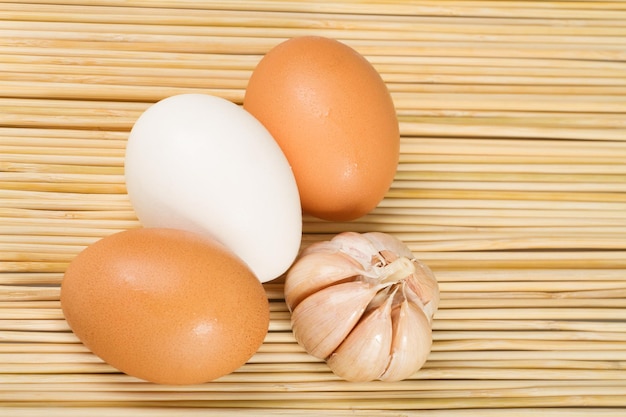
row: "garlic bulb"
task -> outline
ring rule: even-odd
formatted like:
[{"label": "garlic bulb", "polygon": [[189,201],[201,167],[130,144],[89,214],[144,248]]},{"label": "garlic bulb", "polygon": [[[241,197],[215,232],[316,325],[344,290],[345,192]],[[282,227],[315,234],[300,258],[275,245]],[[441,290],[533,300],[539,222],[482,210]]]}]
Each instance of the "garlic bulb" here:
[{"label": "garlic bulb", "polygon": [[335,374],[348,381],[368,381],[372,380],[397,381],[408,378],[423,366],[431,349],[432,341],[432,319],[440,301],[437,281],[428,267],[417,260],[403,242],[390,235],[376,232],[362,234],[346,231],[328,241],[314,243],[303,251],[287,273],[284,290],[286,303],[291,313],[291,323],[296,340],[310,354],[324,360]]}]

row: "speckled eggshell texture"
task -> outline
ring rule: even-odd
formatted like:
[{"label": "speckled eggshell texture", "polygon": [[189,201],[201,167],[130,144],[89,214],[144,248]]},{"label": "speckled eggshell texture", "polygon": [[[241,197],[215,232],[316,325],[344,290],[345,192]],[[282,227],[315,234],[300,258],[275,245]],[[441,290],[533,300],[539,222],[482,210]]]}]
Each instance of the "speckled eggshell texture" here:
[{"label": "speckled eggshell texture", "polygon": [[290,39],[275,46],[260,60],[249,80],[244,99],[244,107],[266,127],[280,146],[291,165],[299,189],[302,208],[304,212],[323,219],[339,221],[356,219],[370,212],[384,197],[394,179],[399,158],[399,125],[393,101],[384,81],[375,69],[361,54],[342,42],[324,37],[304,36]]},{"label": "speckled eggshell texture", "polygon": [[61,301],[63,313],[72,330],[91,351],[111,365],[128,374],[148,381],[165,384],[196,384],[219,378],[241,367],[257,350],[264,340],[269,324],[269,304],[262,285],[245,264],[222,245],[212,240],[187,231],[158,228],[142,228],[120,232],[101,239],[84,250],[71,262],[62,280]]}]

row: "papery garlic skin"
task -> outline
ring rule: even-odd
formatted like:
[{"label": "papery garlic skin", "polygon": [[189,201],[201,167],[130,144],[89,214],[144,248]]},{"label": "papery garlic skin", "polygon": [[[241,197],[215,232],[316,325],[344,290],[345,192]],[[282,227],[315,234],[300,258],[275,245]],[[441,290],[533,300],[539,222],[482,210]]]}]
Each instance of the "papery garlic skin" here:
[{"label": "papery garlic skin", "polygon": [[297,341],[310,354],[326,361],[332,371],[341,378],[351,381],[369,381],[379,379],[385,381],[397,381],[408,378],[421,368],[429,355],[432,343],[432,319],[438,307],[440,294],[437,280],[429,268],[416,259],[408,247],[398,239],[390,235],[378,232],[364,233],[344,232],[327,241],[312,244],[301,253],[287,273],[285,283],[285,299],[291,314],[292,328]]}]

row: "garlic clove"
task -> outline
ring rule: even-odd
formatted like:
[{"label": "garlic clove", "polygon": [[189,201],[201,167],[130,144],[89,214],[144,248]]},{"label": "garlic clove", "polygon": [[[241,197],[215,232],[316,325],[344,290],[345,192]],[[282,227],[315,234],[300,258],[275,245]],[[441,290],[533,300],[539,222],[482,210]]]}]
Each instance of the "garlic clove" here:
[{"label": "garlic clove", "polygon": [[439,287],[436,278],[430,269],[424,264],[419,261],[415,260],[416,267],[414,274],[406,279],[405,293],[408,299],[421,306],[430,322],[438,308],[440,296]]},{"label": "garlic clove", "polygon": [[324,288],[363,273],[361,265],[345,254],[338,252],[331,253],[323,252],[318,252],[300,258],[298,262],[294,263],[287,273],[284,288],[285,300],[290,310],[292,310],[304,299],[314,293]]},{"label": "garlic clove", "polygon": [[391,310],[393,295],[385,300],[385,303],[372,310],[364,317],[327,360],[327,364],[335,374],[346,380],[356,382],[363,382],[375,380],[384,372],[389,361],[389,356],[392,340],[392,329]]},{"label": "garlic clove", "polygon": [[378,287],[359,281],[350,281],[325,288],[311,295],[298,304],[292,313],[291,322],[294,335],[299,344],[311,355],[321,359],[326,359],[342,342],[361,318],[367,306],[378,290]]},{"label": "garlic clove", "polygon": [[414,304],[404,300],[401,304],[393,309],[391,313],[393,331],[390,360],[386,370],[379,379],[383,381],[399,381],[408,378],[420,369],[426,361],[431,349],[432,343],[432,335],[431,326],[429,320],[420,308]]}]

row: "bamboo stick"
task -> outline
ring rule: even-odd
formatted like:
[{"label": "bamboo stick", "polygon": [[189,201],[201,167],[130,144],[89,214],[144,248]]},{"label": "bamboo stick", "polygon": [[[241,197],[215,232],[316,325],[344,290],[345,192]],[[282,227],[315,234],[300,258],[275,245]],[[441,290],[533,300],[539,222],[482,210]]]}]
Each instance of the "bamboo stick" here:
[{"label": "bamboo stick", "polygon": [[0,181],[0,187],[6,190],[19,190],[26,187],[30,190],[34,191],[51,192],[65,192],[81,194],[83,193],[100,194],[109,194],[124,193],[126,190],[125,185],[121,184],[113,184],[107,183],[103,184],[93,183],[86,184],[82,183],[67,183],[63,184],[51,183],[47,181],[39,182],[26,182]]},{"label": "bamboo stick", "polygon": [[[543,210],[560,210],[564,212],[572,210],[621,210],[626,208],[626,203],[620,202],[613,202],[595,201],[591,199],[587,201],[555,200],[539,200],[509,199],[504,196],[500,199],[494,198],[489,199],[473,198],[464,198],[461,202],[457,199],[449,198],[422,198],[418,199],[386,198],[382,200],[372,213],[388,210],[401,210],[405,213],[425,208],[459,208],[460,205],[466,208],[481,209],[512,209]],[[308,219],[312,218],[309,216],[304,216]]]},{"label": "bamboo stick", "polygon": [[[41,182],[67,184],[83,183],[92,184],[100,184],[123,185],[124,181],[123,175],[84,174],[68,173],[61,173],[57,174],[45,173],[19,172],[0,172],[0,182],[5,183],[33,183]],[[26,189],[27,184],[23,184]]]},{"label": "bamboo stick", "polygon": [[354,221],[349,224],[313,221],[305,224],[305,233],[331,233],[335,230],[351,228],[355,231],[366,231],[374,228],[379,231],[398,232],[402,231],[414,232],[419,230],[420,225],[446,225],[488,227],[501,227],[518,225],[522,227],[591,227],[608,227],[612,226],[619,227],[623,225],[623,221],[619,218],[603,218],[599,217],[587,219],[579,218],[562,218],[556,217],[544,218],[507,216],[502,218],[497,218],[477,216],[454,216],[417,215],[413,216],[397,216],[401,218],[386,216],[377,217],[369,216],[367,220]]},{"label": "bamboo stick", "polygon": [[[474,209],[506,209],[547,210],[561,210],[565,212],[573,210],[595,210],[599,213],[604,210],[622,210],[626,205],[622,202],[606,201],[565,200],[533,199],[507,199],[508,194],[504,194],[501,198],[484,199],[467,197],[466,195],[460,195],[463,199],[431,197],[425,189],[424,195],[414,199],[404,198],[397,198],[389,196],[381,201],[378,206],[370,213],[375,214],[388,211],[392,214],[399,211],[403,214],[410,214],[414,210],[426,208],[455,208],[464,207]],[[463,230],[458,228],[450,227],[449,230]],[[305,216],[308,220],[311,216]]]},{"label": "bamboo stick", "polygon": [[596,361],[620,361],[624,356],[624,352],[619,350],[572,350],[562,351],[540,350],[506,350],[498,351],[486,350],[464,351],[438,351],[430,353],[428,360],[433,362],[442,361],[459,361],[465,358],[469,361],[473,361],[498,360],[494,358],[500,358],[504,360],[541,360],[539,359],[552,360],[583,361],[589,360]]},{"label": "bamboo stick", "polygon": [[[321,401],[318,395],[302,398],[295,396],[300,408],[322,411],[328,408],[350,410],[358,409],[365,410],[384,408],[398,410],[427,408],[432,409],[442,409],[468,407],[495,408],[518,407],[572,407],[584,405],[594,407],[624,407],[623,395],[565,395],[549,397],[513,398],[505,397],[497,398],[397,398],[392,401],[386,398],[382,399],[360,396],[353,398],[347,398],[332,394],[331,398]],[[244,400],[231,398],[216,400],[198,399],[197,395],[166,396],[169,400],[145,393],[125,392],[121,395],[111,395],[107,393],[93,393],[81,397],[82,404],[88,405],[109,401],[113,404],[133,402],[137,406],[147,407],[160,406],[227,408],[237,407],[247,409],[256,408],[260,409],[269,408],[288,408],[285,402],[286,398],[274,399],[262,399],[262,396],[252,396],[256,399]],[[54,397],[50,395],[40,394],[40,404],[55,404],[60,407],[72,401],[72,397],[76,397],[76,393],[55,393]],[[33,401],[38,395],[16,394],[13,404],[23,402]],[[142,401],[141,396],[148,399]]]},{"label": "bamboo stick", "polygon": [[[524,209],[517,207],[506,208],[502,207],[486,208],[487,202],[482,208],[464,207],[463,208],[447,207],[440,205],[436,207],[420,207],[417,205],[411,208],[379,207],[374,210],[369,214],[365,215],[361,220],[365,220],[371,217],[375,219],[378,217],[382,218],[387,217],[414,218],[417,220],[421,215],[426,217],[439,215],[443,217],[448,216],[458,217],[462,215],[479,217],[488,216],[495,216],[521,218],[548,217],[546,218],[556,217],[574,219],[582,217],[592,218],[596,217],[611,218],[622,218],[626,216],[619,206],[605,206],[605,209],[597,210],[572,208],[568,209],[562,208],[551,204],[547,206],[550,208],[534,208],[528,207]],[[414,239],[418,239],[422,236],[428,239],[436,235],[425,233],[422,235],[414,235]],[[317,220],[307,215],[306,222],[316,222]],[[596,228],[596,232],[607,231],[610,229]],[[540,232],[538,229],[533,232]]]},{"label": "bamboo stick", "polygon": [[[602,86],[623,86],[624,69],[604,67],[600,69],[571,66],[558,67],[540,66],[503,66],[469,65],[459,58],[456,62],[424,60],[421,65],[406,63],[372,63],[391,88],[400,88],[393,83],[402,83],[404,89],[423,88],[428,86],[406,85],[406,81],[429,80],[442,82],[453,80],[460,76],[467,77],[464,81],[458,80],[457,84],[484,84],[487,76],[491,81],[486,84],[500,83],[504,79],[517,81],[515,83],[531,86],[548,85],[559,90],[556,86],[570,84],[575,80],[580,81],[575,86],[569,85],[570,90],[563,89],[562,93],[583,91],[587,88],[576,88],[583,86],[598,88],[602,90]],[[6,54],[0,57],[0,62],[5,62],[6,71],[14,74],[21,73],[70,74],[95,76],[131,76],[141,78],[147,75],[144,68],[132,65],[132,60],[112,60],[95,65],[91,62],[77,67],[57,64],[48,57],[26,57]],[[254,66],[252,62],[248,67],[237,66],[234,62],[232,68],[223,68],[223,66],[196,68],[191,67],[175,68],[161,60],[159,65],[150,72],[150,78],[157,75],[163,82],[182,76],[196,77],[199,81],[210,77],[227,80],[245,80],[250,74]],[[117,31],[124,31],[124,26],[116,26]],[[110,30],[111,26],[105,25],[103,30]],[[24,22],[14,22],[21,27]],[[5,26],[12,22],[4,22]],[[170,27],[165,30],[175,30]],[[153,26],[143,26],[149,28]]]},{"label": "bamboo stick", "polygon": [[[84,51],[85,56],[79,56],[73,50],[57,51],[50,55],[38,48],[30,48],[28,55],[19,54],[11,48],[0,47],[0,60],[12,63],[24,62],[31,65],[57,64],[70,62],[84,69],[102,67],[117,66],[129,68],[141,68],[152,60],[158,67],[185,71],[191,69],[222,69],[251,71],[261,56],[249,55],[251,56],[239,55],[234,58],[229,54],[164,54],[143,53],[141,60],[132,54],[119,51],[107,54],[106,50]],[[463,72],[465,68],[479,67],[487,72],[494,68],[501,68],[507,74],[518,74],[515,70],[530,71],[550,71],[546,73],[540,73],[535,75],[567,75],[569,70],[578,71],[573,74],[596,77],[622,76],[624,69],[618,62],[602,61],[568,60],[564,64],[563,60],[530,58],[522,60],[503,57],[475,57],[461,56],[457,57],[435,56],[396,56],[392,57],[371,55],[367,58],[383,73],[405,73],[418,74],[422,72],[431,73],[429,68],[434,66],[455,68],[456,72]],[[511,30],[511,21],[506,21],[506,30]],[[379,19],[377,15],[375,19],[377,25]],[[58,56],[63,56],[63,60],[59,60]]]},{"label": "bamboo stick", "polygon": [[419,190],[392,188],[387,194],[387,198],[396,198],[416,200],[433,198],[440,199],[455,199],[460,200],[459,204],[463,204],[462,201],[466,199],[487,199],[525,201],[571,201],[581,202],[585,201],[626,203],[626,196],[622,193],[584,192],[564,192],[554,191],[542,193],[523,190],[503,191],[499,192],[492,190]]},{"label": "bamboo stick", "polygon": [[[523,2],[517,2],[495,3],[487,1],[483,2],[474,2],[468,5],[463,2],[423,2],[419,5],[409,4],[396,1],[384,1],[376,3],[364,3],[360,1],[347,1],[340,3],[325,3],[323,7],[292,1],[267,1],[253,6],[236,2],[231,5],[225,2],[213,1],[203,7],[218,10],[238,10],[284,12],[289,11],[339,13],[348,13],[357,11],[361,14],[374,14],[382,16],[389,15],[408,14],[447,16],[453,9],[458,16],[503,17],[515,16],[517,18],[545,18],[548,10],[551,18],[609,19],[618,18],[623,7],[618,6],[608,7],[587,8],[572,6],[573,2],[567,2],[565,7],[557,7],[554,1],[542,6],[534,4],[532,8]],[[164,7],[170,3],[158,0],[153,0],[149,3],[141,2],[135,4],[145,7]],[[196,2],[179,2],[177,8],[197,8]],[[101,13],[111,8],[91,7],[88,12]],[[46,10],[45,1],[39,0],[36,11]],[[107,2],[103,3],[94,3],[94,5],[103,4],[110,6],[114,3]],[[125,7],[134,3],[124,2]],[[606,2],[611,6],[617,3],[611,2]],[[126,10],[121,7],[120,11]]]},{"label": "bamboo stick", "polygon": [[[124,218],[118,219],[112,218],[102,219],[85,217],[87,218],[42,217],[2,217],[0,220],[0,225],[5,226],[18,226],[22,225],[26,227],[31,226],[57,226],[83,228],[94,228],[98,229],[102,228],[125,229],[138,227],[139,224],[136,218]],[[114,199],[109,197],[116,195],[111,195],[104,199],[110,198],[112,204]],[[123,202],[125,200],[119,200]]]},{"label": "bamboo stick", "polygon": [[[8,72],[3,76],[3,80],[7,81],[37,83],[41,82],[64,83],[78,84],[79,83],[87,83],[104,87],[107,85],[127,85],[157,87],[166,86],[174,88],[183,88],[196,89],[200,86],[203,88],[222,89],[224,88],[244,90],[246,86],[248,77],[243,76],[236,79],[228,78],[219,78],[208,73],[204,73],[199,76],[179,77],[168,79],[161,76],[153,75],[145,75],[133,77],[121,76],[100,75],[78,74],[80,75],[67,74],[45,73],[14,73]],[[595,87],[601,90],[603,87]]]},{"label": "bamboo stick", "polygon": [[554,298],[541,298],[537,299],[530,297],[524,299],[522,294],[509,298],[505,295],[491,299],[470,298],[469,300],[444,298],[441,302],[440,309],[453,309],[474,308],[478,310],[485,308],[520,308],[525,306],[529,308],[595,308],[623,308],[624,306],[622,298],[626,292],[623,288],[617,291],[606,291],[606,298],[581,298],[559,299],[557,294]]},{"label": "bamboo stick", "polygon": [[[623,330],[623,324],[610,321],[574,320],[570,320],[522,319],[518,320],[512,319],[501,319],[461,320],[437,318],[433,324],[434,331],[445,330],[473,330],[486,331],[519,330],[517,331],[532,330],[557,331],[569,330],[576,331],[612,331],[619,332]],[[620,355],[615,352],[613,357],[617,357]]]},{"label": "bamboo stick", "polygon": [[[127,137],[127,132],[122,132],[99,130],[87,130],[81,129],[75,130],[53,129],[46,127],[32,128],[0,127],[0,135],[5,141],[7,137],[9,138],[19,138],[23,141],[18,141],[19,144],[28,143],[29,140],[34,140],[47,138],[54,139],[80,139],[80,141],[74,141],[73,144],[80,146],[90,147],[92,142],[86,140],[112,140],[110,141],[120,140],[125,141]],[[108,104],[103,105],[108,106]]]},{"label": "bamboo stick", "polygon": [[437,312],[437,318],[448,319],[468,320],[475,319],[513,319],[517,318],[528,319],[544,319],[548,320],[557,319],[567,319],[582,320],[586,319],[597,320],[624,320],[626,313],[623,309],[619,308],[530,308],[483,308],[479,309],[467,308],[459,309],[442,309]]},{"label": "bamboo stick", "polygon": [[4,243],[19,244],[36,244],[59,245],[62,250],[70,245],[78,247],[85,247],[93,243],[99,239],[98,237],[78,236],[46,236],[20,235],[12,235],[8,237],[5,235],[0,235],[0,244]]},{"label": "bamboo stick", "polygon": [[[4,172],[26,172],[49,173],[74,174],[83,174],[90,175],[94,174],[101,175],[123,175],[124,169],[122,165],[116,163],[116,166],[96,165],[86,165],[72,164],[77,160],[64,161],[70,164],[60,164],[20,162],[17,158],[13,158],[9,161],[4,161],[0,157],[0,169]],[[82,161],[86,164],[91,161]]]},{"label": "bamboo stick", "polygon": [[42,272],[46,273],[53,272],[64,272],[69,263],[67,262],[49,262],[27,261],[0,261],[0,272],[4,273],[6,272],[10,273],[29,272]]},{"label": "bamboo stick", "polygon": [[473,154],[486,156],[491,154],[518,155],[530,155],[579,156],[583,159],[592,159],[598,156],[609,156],[613,152],[625,151],[624,144],[620,142],[581,142],[550,140],[532,140],[516,139],[504,141],[497,139],[474,138],[470,139],[460,137],[452,138],[424,137],[414,138],[406,137],[401,139],[401,153],[436,154],[456,154],[469,155]]},{"label": "bamboo stick", "polygon": [[[442,283],[440,287],[446,291],[442,303],[448,308],[462,305],[464,299],[467,305],[477,305],[484,302],[483,307],[492,306],[505,307],[519,307],[521,304],[519,299],[527,299],[526,306],[530,307],[545,306],[549,307],[586,306],[591,307],[603,303],[605,307],[615,306],[621,303],[615,299],[623,298],[624,290],[618,283],[612,282],[604,283],[600,281],[598,288],[606,285],[607,289],[573,289],[567,286],[565,290],[559,291],[560,286],[550,282],[538,287],[548,290],[544,292],[532,284],[520,283],[516,285],[502,286],[493,285],[503,291],[485,291],[484,287],[475,292],[479,287],[470,285],[461,285]],[[509,305],[503,305],[505,301],[510,301]],[[450,288],[457,291],[449,291]],[[508,291],[514,291],[513,295]]]},{"label": "bamboo stick", "polygon": [[[587,158],[582,161],[580,157],[572,156],[528,155],[491,155],[487,154],[483,155],[442,154],[430,155],[426,154],[408,153],[400,154],[399,162],[402,164],[421,163],[464,164],[525,164],[529,165],[538,164],[570,164],[593,165],[620,165],[623,160],[619,155],[596,157],[592,159]],[[541,138],[533,139],[541,142]],[[517,135],[513,135],[513,139]]]},{"label": "bamboo stick", "polygon": [[[431,75],[418,69],[412,74],[381,74],[391,93],[400,92],[417,94],[438,93],[448,93],[481,94],[487,96],[491,94],[528,94],[535,95],[539,99],[545,96],[556,95],[564,96],[607,95],[621,96],[625,89],[620,80],[614,80],[607,78],[591,78],[559,76],[555,82],[551,77],[545,77],[502,75],[483,75],[447,74]],[[472,115],[484,117],[488,116],[504,118],[508,116],[527,116],[533,112],[516,110],[503,111],[478,109],[479,110],[429,108],[423,109],[417,107],[399,109],[399,116],[439,116],[443,115],[454,116]],[[619,127],[621,122],[610,114],[588,115],[589,119],[585,120],[569,118],[570,114],[560,114],[553,108],[553,118],[550,122],[557,123],[570,119],[575,126],[592,126],[599,125],[601,120],[612,121]],[[606,127],[611,127],[608,122]],[[547,123],[544,117],[543,122]]]},{"label": "bamboo stick", "polygon": [[400,180],[411,179],[411,177],[423,177],[431,179],[447,179],[472,182],[476,180],[493,181],[518,181],[523,180],[537,182],[542,182],[559,179],[569,182],[591,182],[595,181],[623,182],[626,171],[626,167],[618,164],[606,166],[575,164],[495,164],[491,163],[475,164],[447,164],[425,162],[421,164],[399,164],[396,179]]},{"label": "bamboo stick", "polygon": [[62,273],[47,273],[25,272],[12,273],[4,272],[1,277],[1,283],[4,285],[9,285],[13,284],[20,285],[29,285],[44,284],[53,285],[60,284],[62,277]]},{"label": "bamboo stick", "polygon": [[[71,165],[77,165],[80,167],[74,167],[75,172],[93,172],[93,168],[83,168],[83,166],[89,165],[113,167],[123,168],[123,156],[117,156],[108,157],[98,156],[93,156],[87,157],[83,156],[63,155],[29,154],[2,154],[0,157],[0,163],[7,164],[33,164]],[[108,168],[104,171],[119,173],[119,169],[112,170]],[[75,120],[72,124],[77,123]]]},{"label": "bamboo stick", "polygon": [[111,210],[122,210],[127,211],[131,207],[127,195],[123,193],[107,194],[79,194],[56,192],[28,191],[22,190],[4,190],[0,189],[0,198],[3,199],[4,207],[11,208],[56,210],[92,210],[96,209]]},{"label": "bamboo stick", "polygon": [[[18,235],[22,234],[35,236],[39,235],[48,236],[69,236],[73,238],[77,237],[88,238],[101,238],[114,233],[130,229],[131,227],[116,228],[115,226],[109,227],[105,224],[97,227],[67,227],[62,225],[54,226],[42,226],[38,225],[34,226],[19,226],[15,227],[7,226],[0,226],[1,231],[8,236]],[[140,227],[138,223],[136,227]]]},{"label": "bamboo stick", "polygon": [[[535,407],[531,408],[470,409],[421,410],[403,410],[401,415],[409,417],[437,417],[441,416],[459,417],[496,416],[504,414],[513,417],[525,417],[534,416],[538,413],[547,417],[573,417],[586,416],[590,414],[601,417],[621,417],[623,410],[606,408],[587,407],[583,409],[569,408],[545,408]],[[6,411],[17,417],[53,417],[57,416],[66,417],[83,416],[87,414],[94,417],[109,416],[111,412],[120,417],[158,417],[171,415],[171,407],[160,405],[154,405],[148,408],[140,408],[123,404],[118,404],[105,410],[97,404],[78,408],[70,407],[57,403],[47,408],[43,408],[39,406],[32,407],[21,405],[6,407]],[[331,417],[356,416],[381,417],[398,417],[398,411],[392,410],[357,410],[317,409],[313,410],[301,409],[297,410],[271,409],[263,408],[263,414],[269,416],[317,416],[321,413]],[[189,407],[177,409],[177,415],[186,416],[257,416],[259,410],[235,408],[221,408],[216,410]]]},{"label": "bamboo stick", "polygon": [[[182,43],[202,42],[211,37],[228,37],[257,38],[261,37],[284,38],[312,33],[310,27],[301,28],[294,25],[287,27],[266,24],[261,27],[249,25],[249,20],[241,23],[235,22],[231,25],[192,26],[193,31],[167,30],[157,30],[163,26],[153,26],[148,33],[138,29],[143,26],[133,25],[131,30],[119,31],[115,34],[99,31],[75,30],[75,26],[43,30],[38,26],[23,25],[17,28],[11,27],[0,29],[0,35],[10,38],[20,38],[58,40],[113,42],[122,40],[136,44],[147,42],[162,42],[171,40]],[[575,35],[562,33],[558,36],[530,31],[525,33],[506,32],[502,26],[499,32],[493,31],[489,34],[481,33],[476,34],[469,30],[464,31],[418,30],[407,30],[407,24],[401,26],[397,21],[388,25],[381,24],[381,28],[374,30],[367,30],[352,26],[348,32],[342,28],[314,27],[314,33],[321,36],[340,38],[348,42],[366,39],[371,41],[378,40],[436,42],[462,41],[467,42],[485,41],[491,45],[495,43],[525,43],[605,46],[606,45],[619,45],[625,42],[618,28],[614,33],[605,31],[601,36]],[[100,22],[109,17],[118,25],[127,24],[116,15],[109,15],[105,13],[99,16]],[[46,19],[46,15],[40,12],[36,15],[41,19]],[[29,20],[27,16],[23,16],[21,20]],[[72,18],[65,13],[64,19]],[[214,14],[214,21],[220,18]],[[82,13],[79,18],[86,17]],[[380,30],[386,25],[386,30]]]},{"label": "bamboo stick", "polygon": [[[163,401],[185,400],[189,401],[198,400],[208,401],[205,393],[197,392],[163,391],[158,392],[150,391],[136,392],[132,391],[120,392],[112,392],[105,390],[83,389],[77,391],[81,393],[79,401],[100,401],[104,399],[110,400],[116,398],[128,401],[158,401],[159,395]],[[330,399],[341,398],[346,396],[345,392],[320,393],[313,391],[303,392],[295,391],[287,393],[281,392],[253,392],[246,393],[247,397],[253,400],[271,401],[289,398],[293,401],[322,399],[325,395]],[[611,387],[587,388],[588,392],[584,393],[584,388],[575,387],[559,388],[545,387],[536,398],[545,398],[560,395],[577,395],[616,396],[623,395],[625,387]],[[454,390],[448,391],[431,392],[381,391],[371,396],[379,400],[425,400],[435,398],[457,398],[464,393]],[[527,395],[533,389],[502,389],[500,390],[482,390],[477,392],[475,398],[513,398]],[[12,390],[5,393],[0,393],[0,398],[5,400],[10,399],[14,401],[36,401],[36,393],[23,388],[19,390]],[[218,392],[212,392],[211,401],[233,401],[241,393],[233,392]],[[70,389],[60,390],[53,393],[55,399],[65,401],[71,393]],[[51,394],[41,396],[40,401],[55,401],[49,399]]]},{"label": "bamboo stick", "polygon": [[[71,331],[65,320],[31,320],[9,319],[3,319],[0,323],[0,330],[17,331],[45,331],[64,332]],[[10,361],[13,361],[14,357],[10,357]],[[27,353],[20,350],[19,353]],[[0,349],[0,353],[4,350]]]},{"label": "bamboo stick", "polygon": [[26,287],[2,285],[0,288],[0,300],[59,300],[59,289],[47,287],[40,288]]},{"label": "bamboo stick", "polygon": [[[591,210],[548,210],[514,209],[490,209],[458,208],[445,208],[416,208],[388,213],[373,212],[365,215],[361,218],[350,222],[355,223],[361,222],[374,224],[383,223],[414,225],[425,224],[434,219],[439,217],[443,219],[450,218],[450,225],[456,219],[461,224],[473,218],[475,219],[474,226],[478,226],[480,222],[485,222],[493,226],[504,226],[504,223],[509,223],[521,228],[526,227],[540,226],[589,227],[596,226],[600,227],[610,225],[619,226],[623,225],[624,214],[619,210],[603,210],[599,211]],[[307,223],[317,223],[332,224],[331,222],[307,217]],[[491,221],[485,219],[496,216],[503,218]],[[588,223],[580,225],[580,219],[587,219]]]},{"label": "bamboo stick", "polygon": [[[365,389],[369,391],[404,390],[413,391],[427,391],[443,389],[467,389],[522,388],[600,386],[609,386],[618,387],[624,385],[624,381],[617,379],[578,381],[580,380],[561,380],[557,381],[543,380],[516,380],[512,379],[492,380],[457,379],[443,380],[429,380],[416,378],[394,383],[384,383],[377,381],[365,383],[348,383],[332,378],[327,378],[325,382],[309,381],[294,381],[293,389],[302,391],[311,390],[322,390],[326,387],[335,387],[344,391],[359,391]],[[268,384],[263,382],[242,381],[237,384],[222,384],[218,381],[185,387],[149,384],[130,376],[119,373],[111,374],[28,374],[0,375],[0,384],[22,384],[45,383],[74,384],[107,384],[110,390],[112,383],[133,387],[137,390],[174,391],[182,389],[197,392],[219,390],[258,391],[263,389]],[[328,369],[323,363],[301,363],[302,369],[293,368],[293,373],[328,373]],[[275,366],[271,364],[246,364],[234,373],[252,373],[263,370],[270,372]]]},{"label": "bamboo stick", "polygon": [[78,220],[83,219],[99,220],[106,224],[106,220],[111,220],[115,221],[119,220],[132,221],[138,220],[133,209],[123,210],[103,210],[93,211],[67,210],[63,211],[55,210],[40,210],[5,208],[0,208],[0,215],[4,218],[14,218],[12,219],[27,218],[32,219],[36,222],[34,219],[74,219]]},{"label": "bamboo stick", "polygon": [[[0,344],[0,350],[3,354],[12,353],[40,353],[38,354],[47,353],[90,353],[90,350],[81,343],[49,343],[45,344],[37,343],[24,343]],[[24,378],[16,374],[14,383],[17,383]],[[6,383],[6,374],[4,377],[0,376],[0,380],[2,383]]]},{"label": "bamboo stick", "polygon": [[437,271],[437,278],[440,283],[447,282],[481,282],[483,281],[503,283],[509,281],[553,281],[551,282],[564,281],[570,284],[573,288],[577,288],[578,282],[574,281],[591,281],[596,280],[619,281],[626,280],[626,270],[622,269],[572,269],[565,268],[557,270],[553,269],[540,270],[542,269],[526,270],[509,269],[493,270]]},{"label": "bamboo stick", "polygon": [[106,184],[91,183],[87,184],[83,183],[63,183],[65,184],[52,183],[48,181],[32,182],[28,182],[0,181],[0,188],[7,190],[19,190],[26,188],[33,191],[52,192],[65,192],[81,194],[85,193],[98,194],[108,194],[125,193],[126,189],[125,184],[116,184],[104,183]]},{"label": "bamboo stick", "polygon": [[550,139],[589,140],[624,140],[623,132],[610,129],[575,129],[562,127],[544,128],[525,127],[522,122],[511,125],[493,125],[472,119],[471,123],[469,119],[458,121],[443,120],[439,118],[435,119],[420,118],[422,119],[406,123],[401,121],[400,128],[403,135],[418,136],[433,136],[452,137],[456,136],[477,137],[488,137],[495,138],[500,137]]},{"label": "bamboo stick", "polygon": [[[235,55],[224,53],[212,53],[205,51],[207,53],[199,54],[162,52],[143,52],[140,57],[131,51],[114,51],[106,49],[80,50],[57,48],[43,48],[32,46],[8,47],[0,45],[0,51],[3,57],[18,56],[20,61],[25,60],[32,63],[44,62],[63,63],[71,63],[82,66],[97,64],[129,66],[129,67],[162,66],[169,68],[199,68],[203,69],[210,68],[245,69],[252,70],[261,58],[261,55]],[[58,57],[64,57],[60,61]]]},{"label": "bamboo stick", "polygon": [[[32,83],[24,81],[8,81],[0,80],[0,88],[9,96],[25,98],[33,98],[48,97],[55,99],[110,100],[121,100],[145,102],[154,102],[172,95],[195,92],[215,95],[231,101],[240,103],[243,98],[243,90],[223,89],[176,87],[163,86],[158,89],[148,86],[136,86],[110,85],[104,88],[96,84],[68,83],[43,82],[37,83],[37,89],[32,89]],[[14,124],[18,123],[28,127],[44,125],[44,126],[81,127],[117,129],[126,129],[134,123],[135,119],[102,117],[98,118],[91,118],[89,124],[84,120],[73,120],[69,118],[53,117],[40,117],[35,120],[24,118],[11,117],[10,119],[4,114],[0,121],[7,125],[9,120]]]},{"label": "bamboo stick", "polygon": [[[428,382],[417,380],[413,380],[402,383],[387,384],[374,382],[367,384],[358,383],[348,384],[338,381],[329,381],[325,384],[300,382],[295,382],[292,388],[294,392],[313,392],[324,390],[325,386],[337,392],[352,392],[359,388],[376,392],[385,392],[394,391],[398,393],[412,390],[426,393],[434,391],[433,387],[442,386],[435,381]],[[514,381],[474,381],[476,389],[484,390],[483,396],[497,395],[502,391],[506,390],[512,393],[521,393],[528,389],[546,388],[545,396],[550,390],[559,390],[576,392],[581,388],[579,384],[572,384],[567,381],[556,383],[545,384],[540,381],[534,382],[515,383]],[[267,383],[243,383],[237,384],[242,388],[234,387],[224,388],[222,384],[208,383],[184,388],[193,392],[238,392],[242,390],[249,392],[263,392],[269,388]],[[4,385],[9,391],[30,391],[47,388],[52,390],[57,386],[59,390],[70,391],[72,386],[80,385],[69,382],[59,382],[55,385],[49,382],[30,381]],[[138,392],[173,392],[180,391],[181,387],[124,381],[119,383],[119,387]],[[94,378],[85,378],[85,383],[76,389],[79,391],[110,391],[115,390],[115,385],[106,382],[116,380],[115,375],[106,375],[105,377],[94,381]],[[592,392],[603,388],[615,391],[623,389],[623,384],[616,384],[612,381],[589,381]],[[448,392],[462,388],[467,389],[472,381],[446,381],[446,387]]]},{"label": "bamboo stick", "polygon": [[[64,114],[67,112],[74,112],[74,114],[89,116],[103,114],[114,117],[129,114],[138,114],[147,108],[149,104],[136,102],[104,102],[95,106],[94,103],[84,100],[73,101],[67,100],[53,100],[41,98],[35,99],[4,98],[0,100],[0,107],[15,112],[25,112],[29,111],[35,114],[45,114],[46,110],[51,114]],[[33,74],[46,74],[52,76],[54,75],[44,72],[37,72]],[[9,73],[7,79],[11,79],[11,73]],[[15,130],[8,130],[10,132],[14,134]],[[86,137],[95,136],[86,134]]]}]

